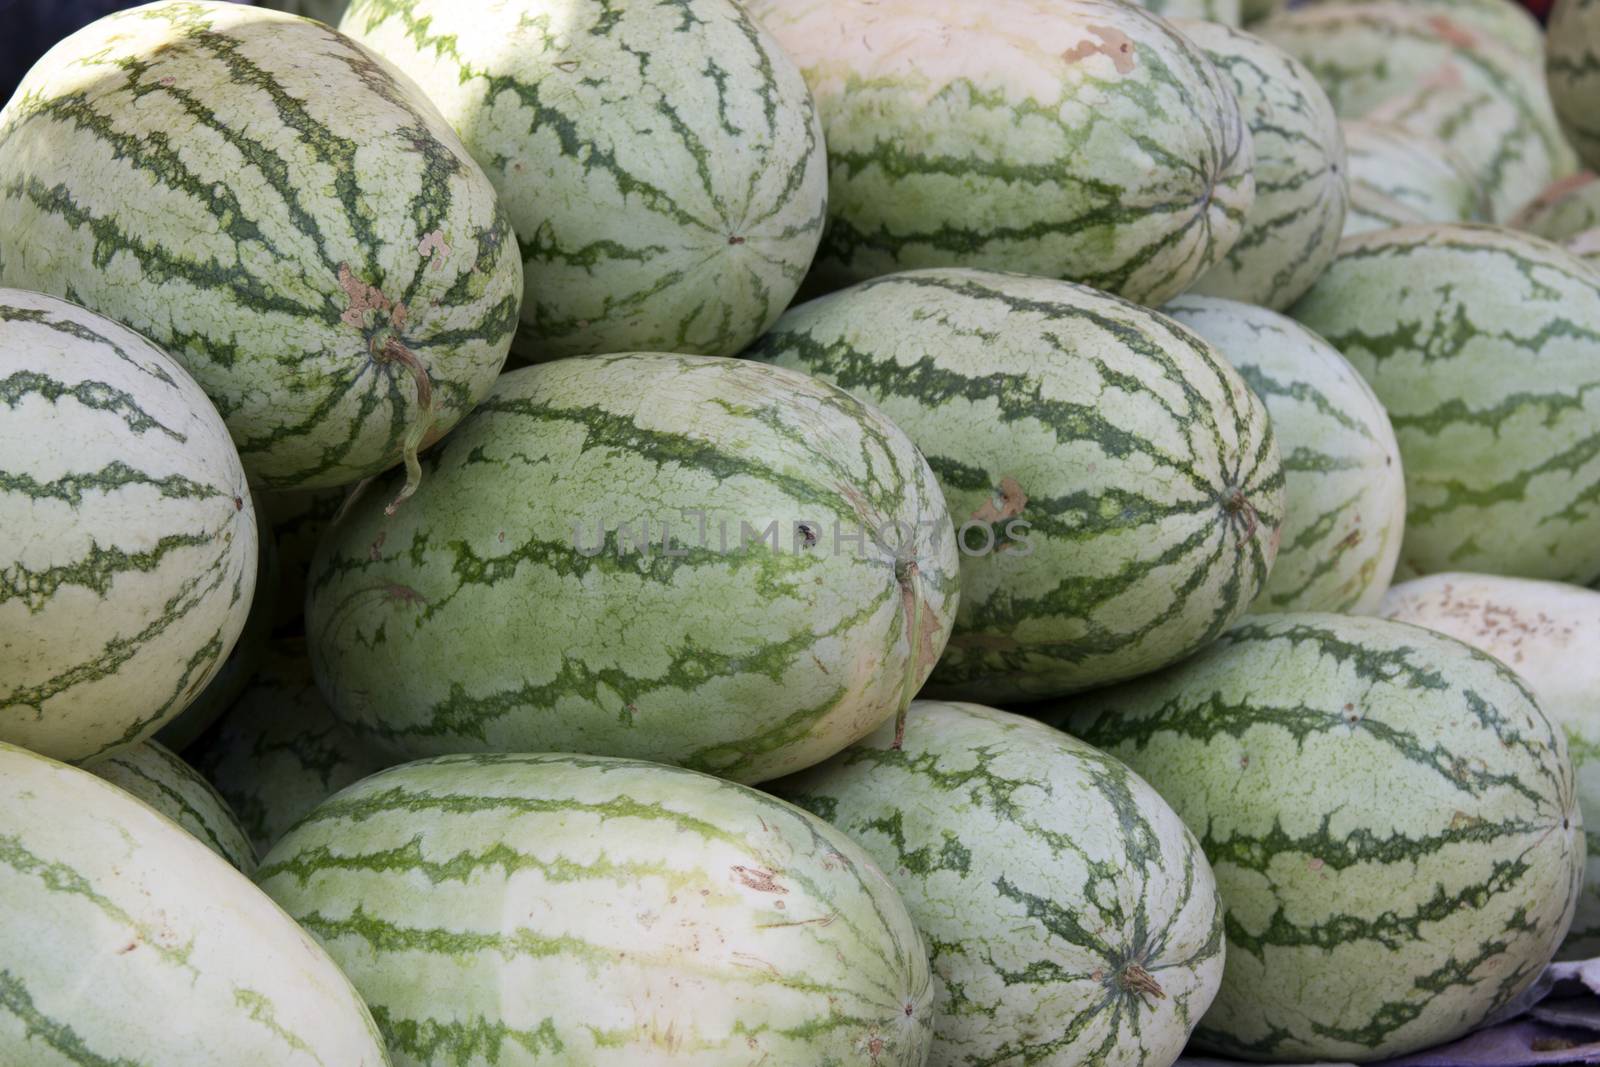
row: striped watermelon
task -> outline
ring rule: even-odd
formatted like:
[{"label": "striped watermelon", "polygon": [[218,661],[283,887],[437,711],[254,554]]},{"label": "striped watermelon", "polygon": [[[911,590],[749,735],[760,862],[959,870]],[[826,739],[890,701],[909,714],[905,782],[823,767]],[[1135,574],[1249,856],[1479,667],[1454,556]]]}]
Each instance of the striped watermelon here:
[{"label": "striped watermelon", "polygon": [[1586,164],[1600,170],[1600,0],[1557,0],[1551,12],[1546,69],[1549,89],[1565,131]]},{"label": "striped watermelon", "polygon": [[456,422],[484,394],[502,365],[517,319],[521,263],[506,250],[512,235],[489,182],[425,98],[359,46],[319,24],[250,6],[201,0],[169,0],[109,16],[61,42],[34,68],[0,116],[0,282],[68,297],[146,334],[169,349],[217,403],[255,485],[276,489],[344,485],[406,460]]},{"label": "striped watermelon", "polygon": [[303,633],[303,616],[308,575],[318,542],[343,505],[348,494],[341,488],[297,492],[263,494],[263,508],[275,542],[280,577],[272,625],[273,630],[288,633]]},{"label": "striped watermelon", "polygon": [[127,792],[173,821],[247,876],[256,867],[256,852],[226,800],[193,768],[160,743],[150,741],[126,748],[90,766],[90,772]]},{"label": "striped watermelon", "polygon": [[1397,125],[1369,120],[1346,120],[1342,125],[1347,152],[1350,187],[1350,206],[1344,229],[1344,236],[1418,223],[1482,221],[1488,219],[1488,201],[1474,173],[1442,142]]},{"label": "striped watermelon", "polygon": [[82,761],[147,738],[184,709],[217,673],[245,624],[258,565],[257,531],[246,476],[222,421],[200,388],[170,357],[133,332],[82,308],[39,294],[0,288],[0,567],[0,738],[60,759]]},{"label": "striped watermelon", "polygon": [[1242,23],[1241,0],[1138,0],[1139,5],[1169,20],[1182,19],[1202,19],[1236,27]]},{"label": "striped watermelon", "polygon": [[918,701],[910,710],[901,749],[888,728],[813,769],[777,783],[778,792],[849,833],[890,876],[927,942],[937,986],[935,1041],[929,1064],[939,1067],[979,1064],[1121,1064],[1166,1067],[1175,1060],[1217,991],[1223,972],[1222,902],[1198,842],[1163,800],[1121,762],[1034,720],[976,705]]},{"label": "striped watermelon", "polygon": [[1253,155],[1236,100],[1201,50],[1158,17],[1111,0],[757,0],[749,7],[800,65],[821,109],[830,166],[830,218],[812,277],[823,289],[909,268],[951,266],[1001,269],[1078,281],[1144,303],[1156,304],[1183,290],[1220,259],[1238,237],[1254,198]]},{"label": "striped watermelon", "polygon": [[1263,308],[1209,297],[1186,295],[1168,304],[1164,310],[1223,352],[1266,407],[1280,444],[1285,484],[1284,519],[1281,544],[1268,582],[1250,606],[1253,611],[1325,611],[1367,614],[1376,611],[1393,574],[1401,548],[1406,510],[1405,486],[1398,446],[1386,411],[1355,369],[1322,339],[1286,317]]},{"label": "striped watermelon", "polygon": [[794,295],[814,256],[826,216],[827,164],[817,110],[800,72],[734,0],[616,4],[606,0],[503,0],[462,4],[455,0],[354,0],[341,28],[416,77],[496,184],[520,239],[526,282],[518,354],[535,359],[638,350],[734,355],[775,321]]},{"label": "striped watermelon", "polygon": [[1582,877],[1584,837],[1567,746],[1519,679],[1496,661],[1452,639],[1388,620],[1308,613],[1248,620],[1191,661],[1129,685],[1085,695],[1062,710],[1062,725],[1126,762],[1160,791],[1200,838],[1225,901],[1226,965],[1220,993],[1195,1034],[1199,1044],[1232,1056],[1260,1060],[1379,1060],[1455,1038],[1512,1001],[1539,976],[1569,928]]},{"label": "striped watermelon", "polygon": [[1304,293],[1331,261],[1342,231],[1348,197],[1345,150],[1338,120],[1326,95],[1304,66],[1261,38],[1215,23],[1179,19],[1174,25],[1206,51],[1236,95],[1254,145],[1256,198],[1246,217],[1243,233],[1226,255],[1191,287],[1191,292],[1243,301],[1277,309],[1285,308]]},{"label": "striped watermelon", "polygon": [[257,674],[218,726],[189,753],[195,765],[231,805],[255,849],[264,854],[302,817],[327,797],[384,767],[335,717],[315,685],[303,641],[291,640],[274,644]]},{"label": "striped watermelon", "polygon": [[520,1067],[555,1061],[599,1067],[659,1064],[921,1067],[927,1056],[934,1016],[932,980],[918,934],[893,888],[856,844],[817,818],[758,791],[689,771],[628,760],[558,755],[466,755],[423,761],[378,774],[326,801],[284,838],[262,863],[259,883],[328,948],[368,999],[398,1067],[442,1067],[473,1063]]},{"label": "striped watermelon", "polygon": [[1008,701],[1057,695],[1147,672],[1192,653],[1240,615],[1267,580],[1283,515],[1283,476],[1266,412],[1222,357],[1201,340],[1155,312],[1080,286],[1038,278],[963,270],[928,270],[881,277],[790,311],[748,354],[821,377],[882,408],[925,452],[960,528],[962,596],[955,631],[928,689],[941,696]]},{"label": "striped watermelon", "polygon": [[1292,314],[1339,349],[1369,382],[1388,410],[1402,451],[1409,506],[1400,577],[1460,569],[1589,583],[1600,573],[1600,358],[1600,276],[1569,253],[1541,239],[1498,227],[1439,224],[1365,234],[1345,240],[1333,265]]},{"label": "striped watermelon", "polygon": [[0,1063],[24,1067],[215,1067],[220,1064],[283,1067],[385,1067],[389,1063],[371,1017],[345,977],[325,953],[242,875],[171,821],[105,781],[22,749],[0,744]]},{"label": "striped watermelon", "polygon": [[625,354],[560,361],[512,372],[430,459],[432,481],[396,517],[384,514],[393,475],[329,532],[313,564],[307,623],[314,670],[336,713],[361,734],[401,758],[464,751],[583,751],[672,762],[751,782],[804,768],[866,735],[908,703],[943,651],[959,592],[955,538],[935,477],[907,437],[878,412],[835,388],[788,371],[720,357]]},{"label": "striped watermelon", "polygon": [[1444,633],[1501,659],[1528,683],[1548,717],[1564,731],[1575,767],[1577,797],[1586,829],[1587,857],[1584,885],[1571,931],[1561,946],[1560,957],[1579,960],[1600,954],[1600,664],[1593,652],[1600,644],[1600,593],[1560,583],[1467,574],[1440,574],[1404,583],[1391,590],[1382,607],[1382,615]]},{"label": "striped watermelon", "polygon": [[[1544,29],[1526,6],[1514,0],[1401,0],[1404,6],[1431,15],[1441,16],[1477,35],[1510,50],[1527,61],[1537,70],[1545,61]],[[1343,4],[1378,3],[1390,4],[1395,0],[1335,0]]]},{"label": "striped watermelon", "polygon": [[1552,184],[1537,197],[1524,206],[1511,221],[1510,225],[1557,242],[1566,241],[1586,231],[1600,226],[1600,175],[1592,171],[1584,171]]}]

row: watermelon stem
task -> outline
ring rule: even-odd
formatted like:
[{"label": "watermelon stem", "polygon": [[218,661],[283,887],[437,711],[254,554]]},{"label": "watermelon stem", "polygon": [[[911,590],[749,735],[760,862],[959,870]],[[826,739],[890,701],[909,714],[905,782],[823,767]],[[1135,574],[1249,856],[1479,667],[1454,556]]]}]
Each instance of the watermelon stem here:
[{"label": "watermelon stem", "polygon": [[1150,996],[1156,999],[1165,999],[1166,994],[1153,975],[1137,962],[1129,962],[1120,972],[1118,976],[1119,983],[1127,992]]},{"label": "watermelon stem", "polygon": [[422,474],[418,454],[434,424],[433,389],[427,369],[420,359],[412,352],[391,332],[381,333],[382,345],[378,346],[378,336],[373,339],[373,359],[379,363],[398,363],[411,373],[416,385],[417,416],[413,419],[403,442],[402,451],[406,472],[406,482],[397,496],[385,509],[385,515],[393,516],[404,501],[414,494],[420,484]]}]

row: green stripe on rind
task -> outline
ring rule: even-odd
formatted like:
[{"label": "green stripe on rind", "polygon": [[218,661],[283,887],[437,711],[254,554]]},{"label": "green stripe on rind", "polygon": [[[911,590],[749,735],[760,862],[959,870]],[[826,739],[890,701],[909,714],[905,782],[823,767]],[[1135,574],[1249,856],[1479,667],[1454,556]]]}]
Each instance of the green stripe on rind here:
[{"label": "green stripe on rind", "polygon": [[733,355],[773,323],[792,298],[814,256],[826,215],[827,169],[819,116],[803,78],[793,64],[733,0],[695,0],[620,6],[601,0],[472,7],[441,0],[357,0],[342,28],[413,75],[451,123],[499,190],[521,241],[525,285],[518,353],[534,359],[637,350]]},{"label": "green stripe on rind", "polygon": [[83,761],[146,738],[180,712],[211,679],[242,630],[252,597],[258,553],[257,536],[245,475],[222,421],[194,381],[169,357],[127,329],[78,307],[38,294],[0,288],[0,514],[7,515],[0,544],[0,738],[64,760]]},{"label": "green stripe on rind", "polygon": [[1399,571],[1401,577],[1460,569],[1588,583],[1600,575],[1600,410],[1600,366],[1593,357],[1600,340],[1600,275],[1565,251],[1541,239],[1494,227],[1438,224],[1350,237],[1318,284],[1291,312],[1338,349],[1370,383],[1390,414],[1406,474],[1409,518]]},{"label": "green stripe on rind", "polygon": [[1565,132],[1587,165],[1600,171],[1600,109],[1595,104],[1600,98],[1600,3],[1595,0],[1558,0],[1551,12],[1547,46],[1546,71],[1550,91]]},{"label": "green stripe on rind", "polygon": [[[750,782],[815,763],[874,729],[927,677],[948,636],[958,590],[956,551],[946,505],[925,459],[881,413],[831,386],[747,360],[624,353],[544,364],[505,375],[479,409],[432,454],[422,490],[392,519],[382,509],[396,487],[393,477],[371,489],[324,541],[314,565],[307,623],[314,670],[336,713],[363,736],[404,757],[463,751],[588,751],[672,762]],[[779,546],[742,544],[742,523],[759,532],[775,521]],[[793,523],[810,523],[814,545],[797,549]],[[889,533],[885,541],[849,539],[861,529]],[[651,551],[630,547],[648,522]],[[662,523],[671,534],[672,556],[661,551]],[[694,508],[707,516],[703,542]]]},{"label": "green stripe on rind", "polygon": [[1535,980],[1569,928],[1582,879],[1584,836],[1566,744],[1518,678],[1501,664],[1451,639],[1389,620],[1298,613],[1248,620],[1183,665],[1125,686],[1084,695],[1046,717],[1123,760],[1157,789],[1201,839],[1226,907],[1227,962],[1220,994],[1195,1035],[1204,1046],[1234,1057],[1262,1060],[1379,1060],[1453,1039],[1513,999]]},{"label": "green stripe on rind", "polygon": [[913,1067],[923,1064],[931,1036],[934,991],[919,935],[888,882],[857,845],[818,819],[762,793],[696,773],[633,761],[567,756],[478,755],[439,758],[381,773],[329,800],[299,824],[264,860],[260,884],[325,943],[375,1009],[398,1065],[533,1062],[550,1055],[599,1067],[625,1067],[670,1056],[704,1062]]},{"label": "green stripe on rind", "polygon": [[1482,190],[1469,168],[1443,142],[1390,123],[1366,119],[1342,122],[1347,153],[1352,209],[1344,227],[1344,236],[1417,223],[1482,221],[1487,218],[1488,205]]},{"label": "green stripe on rind", "polygon": [[1243,232],[1221,261],[1189,288],[1189,292],[1238,300],[1282,310],[1301,297],[1331,261],[1343,229],[1348,198],[1346,156],[1340,126],[1328,97],[1305,67],[1278,48],[1253,35],[1212,22],[1180,20],[1174,24],[1206,52],[1236,95],[1255,150],[1255,200],[1246,216]]},{"label": "green stripe on rind", "polygon": [[193,768],[160,743],[152,741],[131,746],[91,765],[91,772],[136,797],[183,828],[240,871],[249,876],[256,866],[256,852],[226,800]]},{"label": "green stripe on rind", "polygon": [[749,7],[801,67],[821,110],[830,164],[829,221],[812,277],[819,286],[834,287],[902,269],[953,266],[1006,270],[1074,280],[1151,305],[1176,294],[1213,265],[1237,238],[1254,195],[1253,153],[1235,100],[1202,52],[1160,18],[1111,0],[1013,0],[941,7],[936,32],[920,0],[764,0]]},{"label": "green stripe on rind", "polygon": [[[1073,284],[980,271],[929,270],[882,277],[794,310],[748,354],[829,380],[882,409],[928,456],[958,526],[975,521],[968,548],[984,547],[984,527],[993,526],[994,550],[961,558],[962,597],[955,630],[929,693],[995,701],[1056,695],[1148,672],[1188,654],[1222,632],[1266,583],[1282,518],[1283,475],[1265,411],[1220,354],[1191,333],[1145,308]],[[1005,532],[1013,518],[1027,524],[1014,538]]]},{"label": "green stripe on rind", "polygon": [[107,17],[60,43],[36,66],[0,117],[0,282],[65,296],[130,325],[173,352],[220,408],[254,481],[269,489],[339,485],[398,463],[407,435],[429,420],[417,405],[417,383],[389,346],[391,337],[414,355],[431,378],[433,435],[442,434],[481,397],[502,365],[515,328],[522,281],[511,230],[489,183],[433,108],[361,47],[315,23],[243,5],[172,0]]},{"label": "green stripe on rind", "polygon": [[1213,877],[1197,842],[1163,800],[1121,762],[1033,720],[976,705],[918,701],[910,708],[903,746],[896,750],[891,726],[823,764],[775,784],[776,791],[825,818],[859,842],[889,875],[924,937],[940,986],[934,1065],[1038,1063],[1164,1067],[1176,1058],[1214,996],[1222,973],[1222,912]]},{"label": "green stripe on rind", "polygon": [[[169,820],[93,775],[0,743],[0,1062],[38,1067],[210,1067],[223,1063],[280,1065],[284,1067],[388,1067],[372,1018],[335,964],[246,878]],[[85,975],[93,975],[93,996],[85,996]]]},{"label": "green stripe on rind", "polygon": [[1398,447],[1384,407],[1351,365],[1323,340],[1291,320],[1266,309],[1207,297],[1184,295],[1162,309],[1223,352],[1265,405],[1276,431],[1283,460],[1285,486],[1284,521],[1277,556],[1266,586],[1250,606],[1253,611],[1324,611],[1369,615],[1376,610],[1393,575],[1404,533],[1405,487]]},{"label": "green stripe on rind", "polygon": [[1528,204],[1512,219],[1510,225],[1555,241],[1564,242],[1600,225],[1600,176],[1591,171],[1585,171],[1554,183]]}]

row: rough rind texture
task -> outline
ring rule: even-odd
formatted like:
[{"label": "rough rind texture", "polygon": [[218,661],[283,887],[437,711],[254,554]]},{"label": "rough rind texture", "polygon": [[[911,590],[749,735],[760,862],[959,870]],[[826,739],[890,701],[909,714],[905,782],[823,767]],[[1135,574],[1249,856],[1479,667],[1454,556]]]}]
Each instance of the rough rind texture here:
[{"label": "rough rind texture", "polygon": [[316,944],[242,875],[171,821],[94,775],[0,743],[0,1062],[37,1067],[215,1067],[219,1064],[267,1064],[280,1067],[388,1067],[372,1018],[343,974]]},{"label": "rough rind texture", "polygon": [[1536,979],[1568,930],[1581,883],[1585,843],[1566,743],[1519,679],[1496,661],[1451,639],[1387,619],[1295,613],[1247,620],[1192,661],[1129,685],[1086,695],[1067,708],[1061,725],[1126,762],[1156,788],[1200,838],[1225,902],[1226,966],[1221,991],[1196,1033],[1197,1042],[1233,1057],[1273,1060],[1380,1060],[1457,1037],[1509,1002]]},{"label": "rough rind texture", "polygon": [[585,751],[683,764],[742,781],[759,781],[816,763],[870,732],[909,701],[945,648],[960,583],[953,528],[933,473],[908,439],[879,412],[833,387],[787,370],[721,357],[626,354],[559,361],[508,373],[474,414],[432,454],[421,492],[391,519],[382,508],[393,487],[380,481],[325,538],[314,563],[307,626],[315,676],[337,714],[360,733],[402,757],[465,751]]},{"label": "rough rind texture", "polygon": [[[1404,6],[1428,14],[1440,15],[1517,54],[1537,69],[1545,62],[1545,36],[1543,28],[1527,7],[1513,0],[1402,0]],[[1344,5],[1370,3],[1392,4],[1394,0],[1331,0]]]},{"label": "rough rind texture", "polygon": [[634,1067],[639,1064],[738,1067],[761,1063],[835,1067],[921,1067],[927,1056],[934,1016],[932,979],[917,931],[885,876],[852,841],[817,818],[763,793],[693,772],[631,761],[558,755],[465,755],[420,762],[375,775],[324,803],[278,844],[261,867],[260,883],[332,952],[361,989],[387,1037],[396,1067],[452,1067],[468,1063],[539,1067],[555,1059],[597,1067]]},{"label": "rough rind texture", "polygon": [[1600,226],[1600,176],[1591,171],[1584,171],[1552,184],[1520,210],[1509,225],[1558,242],[1569,240],[1586,231]]},{"label": "rough rind texture", "polygon": [[1526,681],[1549,718],[1564,731],[1575,768],[1577,797],[1586,829],[1587,860],[1584,884],[1573,925],[1558,955],[1567,959],[1588,959],[1600,953],[1600,661],[1594,653],[1600,646],[1600,593],[1561,583],[1458,573],[1428,576],[1395,586],[1382,605],[1383,616],[1442,632],[1498,658]]},{"label": "rough rind texture", "polygon": [[1348,200],[1346,153],[1339,121],[1328,98],[1307,69],[1277,47],[1250,34],[1217,23],[1183,19],[1173,24],[1205,51],[1234,91],[1255,148],[1255,201],[1247,213],[1242,234],[1220,262],[1191,285],[1190,292],[1242,301],[1276,309],[1286,308],[1305,292],[1331,261],[1342,232]]},{"label": "rough rind texture", "polygon": [[1163,310],[1210,343],[1225,356],[1264,403],[1278,439],[1285,484],[1284,520],[1277,557],[1266,586],[1251,604],[1251,611],[1321,611],[1367,614],[1375,612],[1390,582],[1400,553],[1406,509],[1405,487],[1399,450],[1387,413],[1366,382],[1333,347],[1294,321],[1261,307],[1187,294],[1168,304]]},{"label": "rough rind texture", "polygon": [[33,293],[0,288],[0,583],[0,738],[62,760],[83,761],[147,738],[184,708],[214,676],[245,625],[257,568],[257,529],[244,471],[221,420],[198,386],[171,358],[134,333],[85,309]]},{"label": "rough rind texture", "polygon": [[1333,265],[1292,314],[1338,349],[1370,383],[1388,410],[1400,447],[1407,483],[1408,513],[1399,577],[1461,569],[1587,583],[1600,577],[1600,318],[1600,276],[1572,255],[1542,239],[1498,227],[1440,224],[1369,233],[1345,240]]},{"label": "rough rind texture", "polygon": [[165,815],[243,873],[250,875],[256,866],[256,853],[226,800],[193,768],[158,742],[151,741],[132,746],[94,763],[89,770]]},{"label": "rough rind texture", "polygon": [[494,182],[520,239],[525,281],[518,354],[537,359],[636,350],[733,355],[772,324],[791,300],[812,261],[825,222],[828,175],[820,118],[802,75],[735,0],[679,0],[666,4],[615,4],[607,0],[501,0],[464,4],[451,0],[355,0],[341,27],[416,78]]},{"label": "rough rind texture", "polygon": [[1283,516],[1283,478],[1266,411],[1215,349],[1155,312],[1071,283],[981,271],[931,270],[881,277],[793,310],[749,354],[829,380],[880,408],[918,444],[935,472],[963,540],[961,603],[950,644],[930,682],[930,694],[999,701],[1056,695],[1145,673],[1194,652],[1239,616],[1267,581]]},{"label": "rough rind texture", "polygon": [[275,644],[254,679],[222,721],[190,754],[195,766],[231,805],[258,853],[264,855],[296,822],[328,797],[387,765],[365,749],[351,731],[338,721],[316,687],[302,640]]},{"label": "rough rind texture", "polygon": [[1549,89],[1565,132],[1586,164],[1600,170],[1600,0],[1557,0],[1551,14],[1547,50],[1546,69]]},{"label": "rough rind texture", "polygon": [[889,726],[818,767],[775,784],[776,791],[848,832],[889,875],[926,940],[937,985],[935,1041],[929,1067],[964,1067],[975,1064],[1030,1064],[1039,1067],[1166,1067],[1176,1059],[1216,992],[1223,970],[1222,904],[1199,844],[1165,802],[1121,762],[1032,719],[972,704],[919,701],[910,708],[903,747],[895,751]]},{"label": "rough rind texture", "polygon": [[1371,120],[1348,120],[1342,123],[1347,155],[1351,202],[1344,229],[1344,236],[1407,225],[1434,222],[1460,222],[1483,221],[1488,218],[1487,198],[1472,171],[1442,142],[1397,125]]},{"label": "rough rind texture", "polygon": [[[493,187],[416,88],[359,46],[318,23],[241,4],[171,1],[113,14],[59,43],[31,72],[0,116],[0,282],[69,297],[138,330],[171,351],[219,407],[255,485],[269,490],[339,485],[380,472],[452,426],[485,393],[504,361],[517,320],[522,270]],[[424,408],[409,360],[430,380],[431,409]]]},{"label": "rough rind texture", "polygon": [[1153,306],[1179,293],[1220,259],[1237,238],[1254,197],[1253,152],[1235,99],[1203,52],[1159,17],[1113,0],[884,0],[758,0],[749,6],[802,68],[823,116],[830,166],[830,218],[812,278],[823,289],[910,268],[953,266],[999,269],[1073,280]]}]

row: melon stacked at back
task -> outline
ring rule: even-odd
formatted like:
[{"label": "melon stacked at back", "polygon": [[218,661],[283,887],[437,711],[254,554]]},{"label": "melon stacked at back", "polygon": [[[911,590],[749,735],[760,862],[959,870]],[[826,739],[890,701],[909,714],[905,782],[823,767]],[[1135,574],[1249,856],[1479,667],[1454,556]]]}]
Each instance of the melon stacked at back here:
[{"label": "melon stacked at back", "polygon": [[1472,222],[1488,220],[1488,202],[1480,182],[1469,166],[1444,142],[1393,123],[1367,119],[1353,119],[1341,123],[1347,150],[1350,202],[1343,232],[1345,236],[1404,225],[1432,222]]},{"label": "melon stacked at back", "polygon": [[1549,87],[1565,131],[1585,163],[1591,168],[1600,169],[1600,3],[1595,0],[1557,0],[1551,14],[1548,54],[1546,67]]},{"label": "melon stacked at back", "polygon": [[1592,171],[1585,171],[1553,184],[1525,206],[1511,221],[1511,225],[1560,243],[1580,258],[1600,261],[1600,176]]}]

